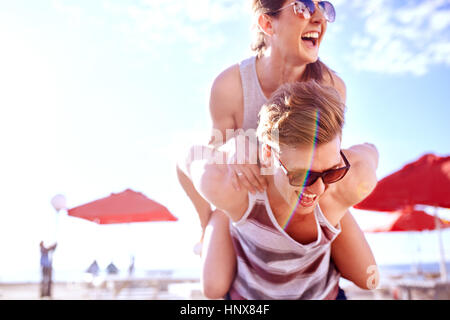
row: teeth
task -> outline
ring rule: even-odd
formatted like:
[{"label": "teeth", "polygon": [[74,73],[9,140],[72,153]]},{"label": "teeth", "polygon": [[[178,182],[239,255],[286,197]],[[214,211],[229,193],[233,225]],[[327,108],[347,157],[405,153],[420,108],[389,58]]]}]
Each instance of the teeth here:
[{"label": "teeth", "polygon": [[301,37],[308,38],[316,38],[316,40],[319,36],[319,33],[317,32],[309,32],[305,34]]},{"label": "teeth", "polygon": [[311,200],[315,198],[316,195],[314,194],[307,194],[303,193],[302,196],[306,198]]}]

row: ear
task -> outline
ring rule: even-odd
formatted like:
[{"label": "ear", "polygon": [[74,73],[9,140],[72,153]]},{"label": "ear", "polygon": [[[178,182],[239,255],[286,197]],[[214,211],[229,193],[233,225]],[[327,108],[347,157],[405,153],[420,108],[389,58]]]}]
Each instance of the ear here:
[{"label": "ear", "polygon": [[264,143],[262,144],[261,153],[261,162],[262,166],[267,167],[271,165],[272,157],[272,149],[268,144]]},{"label": "ear", "polygon": [[273,35],[273,30],[272,19],[269,15],[265,14],[261,14],[258,18],[257,23],[259,30],[265,34],[271,36],[269,35]]},{"label": "ear", "polygon": [[273,175],[275,171],[275,169],[273,161],[272,148],[268,145],[264,143],[261,148],[260,153],[261,173],[263,175]]}]

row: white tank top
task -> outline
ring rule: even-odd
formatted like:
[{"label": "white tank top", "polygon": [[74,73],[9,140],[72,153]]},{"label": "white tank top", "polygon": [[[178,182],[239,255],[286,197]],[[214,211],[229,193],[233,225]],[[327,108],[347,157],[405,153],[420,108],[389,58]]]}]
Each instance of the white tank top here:
[{"label": "white tank top", "polygon": [[260,85],[256,71],[256,56],[254,56],[244,60],[239,63],[239,66],[242,83],[244,103],[244,113],[242,129],[246,130],[251,129],[256,129],[258,122],[258,115],[262,107],[268,100],[265,96]]}]

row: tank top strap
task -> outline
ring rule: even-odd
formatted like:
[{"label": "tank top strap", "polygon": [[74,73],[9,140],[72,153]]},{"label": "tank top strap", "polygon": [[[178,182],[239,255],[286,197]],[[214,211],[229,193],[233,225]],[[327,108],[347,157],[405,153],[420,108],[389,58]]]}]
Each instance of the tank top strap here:
[{"label": "tank top strap", "polygon": [[267,99],[264,95],[257,76],[256,69],[256,56],[253,56],[244,60],[239,63],[240,74],[242,83],[244,106],[244,115],[242,128],[245,130],[252,129],[256,129],[257,125],[258,117],[259,112],[263,104],[267,102]]},{"label": "tank top strap", "polygon": [[265,202],[265,198],[263,193],[259,193],[253,194],[250,192],[248,192],[248,198],[249,200],[247,209],[239,221],[233,222],[233,225],[237,226],[245,222],[252,211],[255,205],[255,204],[259,203],[260,204],[264,204]]},{"label": "tank top strap", "polygon": [[341,230],[340,221],[336,227],[331,224],[326,217],[321,209],[319,205],[317,205],[315,209],[315,212],[316,218],[322,228],[322,230],[325,234],[326,238],[330,241],[332,241],[340,234]]}]

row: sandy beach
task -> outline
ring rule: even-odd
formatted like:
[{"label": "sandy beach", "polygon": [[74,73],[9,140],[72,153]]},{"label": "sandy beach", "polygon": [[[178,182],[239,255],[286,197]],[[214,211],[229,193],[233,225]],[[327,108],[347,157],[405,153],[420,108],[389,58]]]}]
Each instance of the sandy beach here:
[{"label": "sandy beach", "polygon": [[[138,278],[129,278],[117,276],[90,278],[83,281],[61,282],[53,283],[51,299],[58,300],[200,300],[207,299],[202,293],[199,279],[194,277],[188,278],[176,278],[169,276],[153,276]],[[395,277],[382,277],[378,288],[374,290],[364,290],[357,287],[351,282],[342,279],[340,285],[349,300],[450,300],[450,282],[438,280],[437,275],[425,277],[411,276],[405,275]],[[0,283],[0,300],[40,300],[40,283],[30,282],[25,283]]]},{"label": "sandy beach", "polygon": [[[156,288],[152,286],[147,287],[143,286],[125,287],[118,290],[106,284],[102,286],[94,287],[85,283],[54,283],[53,289],[52,299],[59,300],[108,300],[112,299],[123,300],[189,300],[194,299],[198,300],[206,299],[201,292],[199,283],[181,284],[169,284],[167,289]],[[0,284],[0,300],[39,300],[39,283],[17,283],[15,284]],[[348,285],[344,289],[349,300],[374,300],[393,299],[392,292],[388,289],[382,288],[372,291],[368,291],[360,289],[352,285]]]},{"label": "sandy beach", "polygon": [[[150,300],[168,300],[205,299],[200,290],[198,285],[192,284],[181,286],[177,284],[170,285],[166,290],[160,290],[154,287],[134,287],[130,288],[124,287],[119,290],[106,286],[93,287],[85,283],[53,283],[52,299],[57,300]],[[40,300],[39,283],[16,283],[6,284],[0,284],[0,300]]]}]

